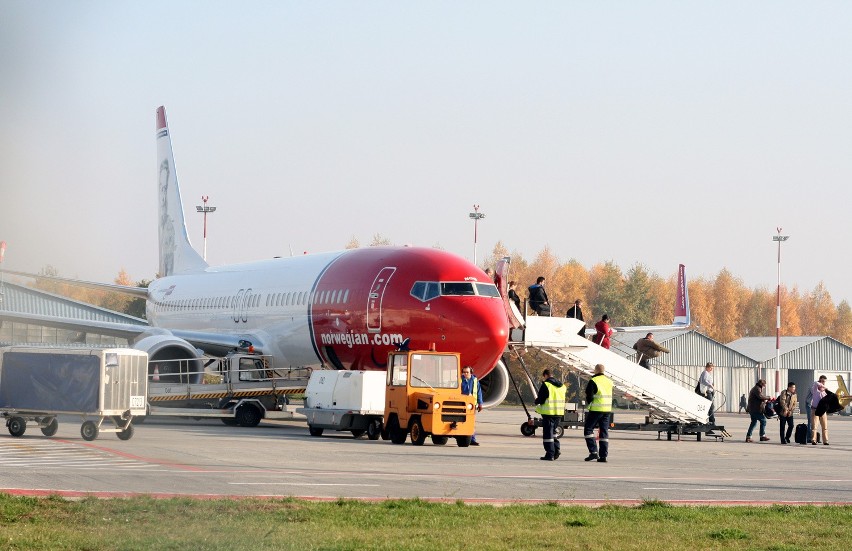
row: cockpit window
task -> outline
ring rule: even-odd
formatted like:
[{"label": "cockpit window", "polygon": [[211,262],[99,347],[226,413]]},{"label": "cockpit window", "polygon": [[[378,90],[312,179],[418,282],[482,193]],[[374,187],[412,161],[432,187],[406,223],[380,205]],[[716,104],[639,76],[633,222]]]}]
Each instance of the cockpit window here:
[{"label": "cockpit window", "polygon": [[425,302],[433,299],[439,296],[472,296],[499,297],[499,293],[495,285],[491,283],[467,282],[431,282],[419,281],[414,283],[410,293],[413,297]]},{"label": "cockpit window", "polygon": [[475,294],[473,284],[470,282],[442,282],[440,284],[442,296],[456,296],[473,295]]},{"label": "cockpit window", "polygon": [[499,292],[496,287],[493,283],[475,283],[477,292],[480,296],[484,296],[493,297],[499,298]]},{"label": "cockpit window", "polygon": [[414,283],[410,294],[421,301],[428,301],[439,296],[439,287],[437,282],[427,282],[419,281]]}]

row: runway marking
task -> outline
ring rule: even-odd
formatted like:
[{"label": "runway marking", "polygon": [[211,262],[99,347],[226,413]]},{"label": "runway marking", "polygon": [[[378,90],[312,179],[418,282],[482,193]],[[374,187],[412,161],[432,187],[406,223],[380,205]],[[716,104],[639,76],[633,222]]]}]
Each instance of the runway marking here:
[{"label": "runway marking", "polygon": [[734,491],[739,493],[758,492],[765,492],[768,490],[762,489],[727,488],[694,488],[672,487],[646,487],[642,490],[666,490],[689,491],[708,491],[712,492],[717,491],[721,492],[724,491]]},{"label": "runway marking", "polygon": [[377,487],[381,485],[377,484],[342,483],[316,483],[284,482],[229,482],[228,485],[249,485],[272,486],[280,485],[281,486],[337,486],[360,487]]}]

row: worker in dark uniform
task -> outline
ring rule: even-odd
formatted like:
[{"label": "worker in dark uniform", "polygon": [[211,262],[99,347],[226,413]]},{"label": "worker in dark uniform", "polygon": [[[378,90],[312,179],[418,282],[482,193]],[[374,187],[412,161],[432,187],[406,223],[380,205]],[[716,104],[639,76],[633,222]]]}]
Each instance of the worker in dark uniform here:
[{"label": "worker in dark uniform", "polygon": [[538,392],[535,402],[536,406],[536,412],[542,415],[544,456],[540,460],[553,461],[560,456],[560,442],[555,436],[556,429],[565,412],[565,398],[567,388],[559,381],[552,377],[549,369],[545,369],[542,373],[543,381]]},{"label": "worker in dark uniform", "polygon": [[[463,377],[461,383],[461,393],[464,395],[473,395],[475,400],[474,409],[475,412],[481,412],[483,399],[482,392],[478,379],[472,373],[472,368],[469,366],[465,366],[462,373]],[[473,433],[471,440],[470,445],[475,446],[479,446],[475,432]]]},{"label": "worker in dark uniform", "polygon": [[[584,424],[584,435],[589,453],[585,461],[607,462],[608,452],[608,431],[612,406],[612,399],[613,381],[604,375],[605,369],[604,364],[596,364],[593,377],[589,381],[586,388],[586,400],[589,405]],[[599,427],[599,437],[600,451],[595,440],[594,431],[595,427]]]}]

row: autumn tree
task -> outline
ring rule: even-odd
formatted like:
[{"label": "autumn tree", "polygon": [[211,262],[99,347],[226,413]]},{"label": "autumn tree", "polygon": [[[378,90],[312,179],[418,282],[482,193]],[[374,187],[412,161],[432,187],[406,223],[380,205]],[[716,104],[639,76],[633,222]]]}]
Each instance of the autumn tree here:
[{"label": "autumn tree", "polygon": [[801,302],[799,310],[801,322],[801,331],[807,335],[826,335],[830,334],[836,324],[838,313],[829,293],[825,288],[824,283],[820,282],[808,296]]},{"label": "autumn tree", "polygon": [[373,237],[372,241],[370,245],[371,247],[382,246],[389,246],[393,244],[390,239],[385,237],[378,233],[376,233]]},{"label": "autumn tree", "polygon": [[353,235],[349,241],[345,246],[345,249],[356,249],[360,247],[360,243],[358,239]]},{"label": "autumn tree", "polygon": [[742,295],[740,291],[743,287],[741,281],[737,280],[725,267],[717,276],[712,289],[712,304],[710,308],[710,313],[715,322],[715,329],[711,337],[723,343],[731,342],[740,337],[740,329],[742,317]]},{"label": "autumn tree", "polygon": [[651,279],[646,268],[640,264],[636,264],[628,270],[624,286],[623,300],[619,320],[619,325],[631,326],[636,325],[646,325],[651,323],[653,308],[650,300],[651,294]]},{"label": "autumn tree", "polygon": [[843,299],[837,308],[837,316],[835,325],[830,334],[832,337],[845,344],[852,346],[852,309],[847,301]]},{"label": "autumn tree", "polygon": [[742,336],[766,336],[771,335],[774,330],[775,310],[775,294],[770,292],[763,288],[759,288],[753,290],[748,296],[743,305],[742,326]]}]

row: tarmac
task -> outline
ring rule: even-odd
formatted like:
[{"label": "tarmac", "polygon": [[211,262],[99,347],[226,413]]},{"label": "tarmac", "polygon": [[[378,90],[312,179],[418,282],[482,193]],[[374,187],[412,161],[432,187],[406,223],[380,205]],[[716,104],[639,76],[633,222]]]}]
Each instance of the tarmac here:
[{"label": "tarmac", "polygon": [[[532,437],[522,436],[520,427],[527,417],[521,408],[501,407],[478,414],[477,437],[482,445],[459,449],[452,440],[446,446],[399,444],[353,437],[350,433],[329,431],[319,438],[310,436],[303,421],[264,422],[256,428],[229,427],[216,420],[149,419],[137,426],[132,439],[123,442],[107,432],[91,443],[80,438],[80,419],[63,415],[57,435],[45,438],[36,427],[30,427],[22,437],[0,436],[0,491],[14,494],[111,497],[143,494],[160,497],[191,496],[202,498],[238,497],[377,500],[407,498],[441,501],[496,504],[553,502],[594,506],[609,503],[631,505],[654,499],[676,504],[852,504],[852,475],[848,472],[852,449],[852,418],[830,416],[830,445],[780,445],[778,420],[767,420],[768,442],[745,443],[748,415],[720,414],[716,419],[733,437],[722,439],[659,435],[655,432],[611,431],[608,463],[584,462],[587,451],[581,429],[565,429],[558,461],[540,461],[543,451],[540,428]],[[645,412],[618,410],[618,422],[642,422]]]}]

